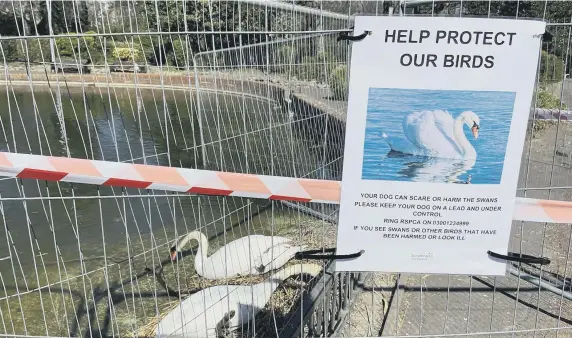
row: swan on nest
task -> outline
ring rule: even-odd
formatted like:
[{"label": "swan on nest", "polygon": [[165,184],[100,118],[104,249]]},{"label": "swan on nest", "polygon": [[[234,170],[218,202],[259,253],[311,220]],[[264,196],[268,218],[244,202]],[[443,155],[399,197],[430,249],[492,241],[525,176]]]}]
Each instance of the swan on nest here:
[{"label": "swan on nest", "polygon": [[184,300],[160,321],[156,329],[155,338],[170,337],[205,338],[216,338],[220,336],[221,326],[231,331],[241,327],[253,319],[266,305],[272,294],[285,279],[298,274],[306,274],[316,277],[322,269],[321,265],[313,264],[296,264],[287,267],[277,272],[263,282],[253,285],[222,285],[210,287],[193,294]]},{"label": "swan on nest", "polygon": [[276,236],[252,235],[237,239],[220,248],[211,255],[207,257],[209,244],[207,237],[201,231],[192,231],[185,236],[172,246],[170,250],[171,260],[176,261],[179,253],[184,246],[192,240],[197,240],[199,244],[195,258],[194,265],[197,274],[203,278],[210,279],[230,278],[248,275],[260,275],[281,267],[294,257],[297,252],[305,250],[305,246],[298,245],[288,238]]}]

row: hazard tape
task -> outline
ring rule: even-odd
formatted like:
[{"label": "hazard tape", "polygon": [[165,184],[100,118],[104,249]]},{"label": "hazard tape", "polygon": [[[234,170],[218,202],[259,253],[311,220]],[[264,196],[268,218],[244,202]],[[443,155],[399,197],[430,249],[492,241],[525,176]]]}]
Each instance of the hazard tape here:
[{"label": "hazard tape", "polygon": [[[272,176],[203,170],[94,160],[0,152],[0,176],[107,186],[171,191],[205,195],[230,196],[313,203],[339,204],[341,182],[335,181]],[[516,202],[513,219],[526,221],[560,223],[572,223],[572,202],[523,198],[516,198]]]}]

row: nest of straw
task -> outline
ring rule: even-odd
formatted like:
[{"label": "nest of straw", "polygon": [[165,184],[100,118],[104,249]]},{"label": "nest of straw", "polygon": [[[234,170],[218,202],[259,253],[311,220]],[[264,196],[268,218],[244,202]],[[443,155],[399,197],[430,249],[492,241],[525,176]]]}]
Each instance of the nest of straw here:
[{"label": "nest of straw", "polygon": [[179,305],[179,301],[172,301],[159,308],[159,316],[150,317],[146,318],[146,324],[139,327],[137,331],[131,333],[128,337],[142,337],[140,338],[149,337],[155,337],[156,331],[157,326],[160,322],[166,315],[172,311]]},{"label": "nest of straw", "polygon": [[[274,292],[264,308],[257,315],[255,319],[256,336],[274,336],[276,329],[280,330],[280,323],[292,312],[297,300],[307,291],[304,283],[297,281],[298,276],[294,276],[284,281]],[[261,276],[246,276],[226,279],[210,280],[203,279],[195,275],[189,280],[186,286],[186,292],[181,293],[181,298],[185,299],[192,294],[209,287],[220,285],[252,285],[260,283],[278,270],[277,269]],[[159,311],[159,315],[147,318],[145,325],[139,327],[137,331],[132,333],[129,337],[138,337],[142,338],[151,337],[155,337],[157,326],[163,318],[176,308],[180,304],[178,300],[174,300],[160,306]],[[232,336],[239,337],[253,337],[252,329],[252,325],[247,325],[241,330],[232,332]],[[308,260],[293,260],[279,269],[280,270],[292,265],[310,263]]]}]

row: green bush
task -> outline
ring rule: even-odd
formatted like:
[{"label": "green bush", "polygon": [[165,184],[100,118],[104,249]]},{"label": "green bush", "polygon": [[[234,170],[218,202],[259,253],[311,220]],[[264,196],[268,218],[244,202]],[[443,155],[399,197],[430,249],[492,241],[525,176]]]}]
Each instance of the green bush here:
[{"label": "green bush", "polygon": [[333,53],[327,52],[322,52],[318,54],[318,58],[320,62],[324,63],[324,62],[328,63],[332,63],[337,62]]},{"label": "green bush", "polygon": [[330,52],[322,51],[317,54],[312,54],[308,51],[314,48],[311,44],[304,42],[296,45],[286,44],[276,48],[270,56],[271,71],[284,74],[292,73],[290,75],[300,80],[311,81],[315,81],[321,83],[327,83],[329,75],[336,66],[341,60],[334,53]]},{"label": "green bush", "polygon": [[139,50],[127,47],[117,47],[113,49],[113,57],[122,61],[130,61],[134,59],[137,60],[139,59]]},{"label": "green bush", "polygon": [[291,68],[292,75],[301,80],[318,80],[319,70],[316,64],[317,60],[315,56],[306,56],[302,58],[297,62],[295,62],[294,66],[290,68],[286,64],[286,71]]},{"label": "green bush", "polygon": [[[536,104],[538,108],[555,109],[567,109],[567,105],[563,103],[561,104],[559,98],[553,95],[548,91],[542,88],[538,90]],[[533,132],[534,138],[539,137],[545,129],[546,130],[550,126],[557,124],[552,120],[533,120],[531,124]],[[530,128],[529,131],[530,134]]]},{"label": "green bush", "polygon": [[1,53],[0,56],[4,61],[4,58],[7,62],[19,60],[24,60],[24,58],[21,52],[20,43],[20,41],[14,40],[6,40],[1,43],[2,50],[3,54],[3,58]]},{"label": "green bush", "polygon": [[108,62],[115,62],[119,60],[126,62],[132,62],[134,57],[134,61],[141,62],[144,60],[144,54],[137,38],[135,38],[133,43],[125,41],[113,41],[107,40],[107,46],[108,52],[107,54]]},{"label": "green bush", "polygon": [[182,38],[174,38],[172,46],[173,50],[168,55],[171,62],[173,66],[181,67],[181,68],[185,67],[187,62],[192,66],[192,61],[186,59],[192,57],[189,55],[187,55],[189,52],[186,47],[186,41]]},{"label": "green bush", "polygon": [[[50,62],[51,58],[49,40],[47,39],[37,39],[33,38],[20,41],[21,40],[17,40],[17,47],[18,49],[17,54],[19,60],[24,60],[28,57],[31,62]],[[27,49],[27,56],[26,53],[26,47]]]},{"label": "green bush", "polygon": [[[567,107],[563,102],[561,106],[561,103],[559,98],[553,95],[548,91],[542,88],[540,88],[537,93],[536,105],[538,108],[555,109],[560,109],[562,107],[562,109],[567,109]],[[535,119],[530,122],[529,126],[528,133],[532,133],[533,137],[536,138],[540,136],[547,128],[556,124],[556,122],[552,120],[539,120]]]},{"label": "green bush", "polygon": [[273,60],[271,61],[272,67],[272,71],[280,73],[284,73],[287,74],[289,70],[296,68],[289,65],[294,64],[296,60],[296,56],[293,52],[294,48],[290,45],[284,45],[279,47],[273,55]]},{"label": "green bush", "polygon": [[329,80],[329,86],[334,98],[338,100],[346,100],[348,93],[348,78],[347,65],[339,65],[334,68],[330,75]]},{"label": "green bush", "polygon": [[[110,39],[108,39],[105,45],[102,38],[93,36],[75,37],[70,37],[63,34],[56,38],[55,39],[55,46],[58,50],[55,50],[55,57],[57,58],[61,57],[65,58],[76,57],[81,57],[81,59],[88,60],[94,63],[101,63],[104,59],[104,55],[109,55],[109,48],[113,46]],[[93,31],[88,31],[84,34],[97,34]],[[49,46],[47,50],[49,54]],[[50,45],[49,44],[48,40],[45,41]]]},{"label": "green bush", "polygon": [[562,81],[564,77],[564,61],[560,58],[555,55],[549,53],[545,51],[541,51],[541,59],[539,75],[539,80],[542,82],[555,82]]},{"label": "green bush", "polygon": [[159,46],[157,37],[147,36],[136,36],[134,39],[134,44],[136,48],[142,51],[141,57],[145,59],[152,64],[158,64],[158,59],[159,53],[154,50]]},{"label": "green bush", "polygon": [[[59,52],[60,56],[74,56],[74,53],[82,52],[82,58],[84,57],[83,55],[86,54],[86,47],[90,53],[96,52],[96,50],[102,49],[98,42],[94,36],[87,36],[79,38],[75,37],[67,37],[63,35],[55,39],[55,42]],[[92,31],[88,31],[84,34],[96,34]],[[74,32],[69,34],[75,34]]]},{"label": "green bush", "polygon": [[547,91],[543,89],[540,89],[537,95],[537,107],[541,108],[554,109],[558,109],[562,107],[562,109],[567,109],[566,105],[563,102],[561,106],[561,104],[560,99]]},{"label": "green bush", "polygon": [[315,56],[306,56],[301,59],[298,64],[294,67],[293,72],[296,77],[301,80],[314,81],[325,83],[329,75],[337,65],[330,59],[331,55],[321,53]]}]

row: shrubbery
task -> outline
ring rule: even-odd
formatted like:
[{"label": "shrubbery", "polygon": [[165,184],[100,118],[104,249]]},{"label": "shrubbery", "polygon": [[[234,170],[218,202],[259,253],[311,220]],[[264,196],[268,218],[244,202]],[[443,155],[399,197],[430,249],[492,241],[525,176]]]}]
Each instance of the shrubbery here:
[{"label": "shrubbery", "polygon": [[186,49],[186,44],[185,40],[181,37],[180,39],[178,38],[173,39],[173,43],[172,46],[173,50],[170,54],[169,58],[173,66],[181,67],[185,67],[186,63],[192,64],[192,60],[185,60],[191,56],[187,55],[189,53]]},{"label": "shrubbery", "polygon": [[539,77],[540,81],[545,83],[562,81],[564,78],[564,61],[560,58],[555,55],[549,53],[545,51],[541,51],[541,60],[539,72]]},{"label": "shrubbery", "polygon": [[315,56],[306,56],[302,58],[299,66],[295,67],[297,77],[302,80],[312,81],[313,80],[319,82],[325,82],[327,78],[326,74],[330,72],[332,65],[324,54],[319,54]]},{"label": "shrubbery", "polygon": [[[1,46],[3,54],[7,61],[22,60],[23,56],[21,55],[19,46],[19,42],[15,40],[6,40],[1,43]],[[0,56],[2,55],[1,53]]]},{"label": "shrubbery", "polygon": [[[293,76],[300,80],[311,81],[315,81],[321,83],[326,83],[330,74],[337,65],[330,54],[324,53],[320,53],[319,55],[313,56],[308,55],[295,62],[294,66],[290,68]],[[288,65],[286,68],[289,69]]]},{"label": "shrubbery", "polygon": [[[108,38],[106,43],[103,43],[103,39],[95,36],[87,36],[79,38],[61,35],[54,39],[56,49],[54,50],[56,59],[67,59],[81,56],[81,59],[90,61],[97,64],[102,64],[106,56],[109,63],[117,60],[130,61],[134,57],[136,61],[142,62],[146,57],[152,64],[155,59],[154,54],[154,50],[151,46],[151,37],[135,37],[133,44],[125,42],[118,41]],[[46,38],[41,39],[33,38],[18,40],[10,40],[2,42],[5,57],[7,61],[26,61],[27,57],[32,62],[50,62],[51,58],[50,51],[50,41]],[[88,34],[96,34],[92,30],[85,33]],[[28,56],[25,52],[27,48]]]},{"label": "shrubbery", "polygon": [[[537,98],[536,105],[538,108],[555,109],[567,109],[566,104],[560,102],[560,99],[552,94],[546,90],[541,88],[537,94]],[[533,134],[535,138],[539,136],[542,132],[550,126],[556,123],[554,120],[538,120],[534,119],[532,123]]]},{"label": "shrubbery", "polygon": [[304,56],[299,62],[295,62],[294,66],[290,68],[293,76],[300,80],[304,80],[309,81],[314,80],[318,82],[325,81],[324,66],[320,61],[319,57],[315,56]]},{"label": "shrubbery", "polygon": [[4,50],[5,57],[7,61],[25,61],[29,60],[31,62],[50,62],[51,58],[50,54],[49,39],[43,39],[31,38],[29,39],[15,40],[3,42],[2,46]]},{"label": "shrubbery", "polygon": [[26,58],[26,54],[25,50],[27,47],[28,53],[28,57],[30,61],[37,62],[50,62],[51,60],[49,43],[49,39],[27,39],[26,43],[22,42],[17,45],[19,49],[18,54],[24,61]]},{"label": "shrubbery", "polygon": [[[50,56],[49,42],[47,39],[43,39],[29,38],[31,39],[11,40],[3,41],[1,44],[3,55],[0,52],[0,57],[8,62],[15,61],[20,61],[24,62],[28,59],[32,62],[49,62]],[[43,51],[43,59],[42,57],[42,53]]]},{"label": "shrubbery", "polygon": [[112,51],[112,55],[114,59],[124,61],[139,61],[142,59],[140,50],[135,45],[134,47],[129,44],[125,43],[119,43],[118,41]]},{"label": "shrubbery", "polygon": [[[81,52],[81,59],[87,59],[91,58],[101,60],[103,55],[102,47],[96,37],[92,36],[85,36],[80,38],[76,37],[67,37],[64,35],[55,39],[55,43],[60,57],[72,57],[77,56]],[[93,31],[88,31],[84,34],[97,34]],[[47,51],[49,54],[49,46]]]},{"label": "shrubbery", "polygon": [[339,65],[335,68],[334,68],[330,75],[329,82],[329,86],[335,99],[342,100],[346,100],[348,93],[348,78],[347,65]]},{"label": "shrubbery", "polygon": [[556,109],[560,109],[562,106],[562,109],[567,109],[566,105],[563,102],[561,106],[560,98],[557,97],[553,95],[549,92],[543,89],[540,89],[537,94],[537,102],[536,104],[538,108]]},{"label": "shrubbery", "polygon": [[274,54],[273,53],[274,58],[271,62],[272,66],[272,71],[280,73],[286,73],[291,70],[295,68],[295,66],[292,67],[291,65],[296,62],[296,57],[295,53],[293,54],[294,49],[291,45],[287,44],[288,45],[283,45],[278,48]]},{"label": "shrubbery", "polygon": [[347,98],[348,84],[347,66],[345,64],[345,59],[340,55],[329,52],[321,52],[316,55],[310,55],[300,46],[294,47],[290,45],[284,45],[276,49],[272,56],[272,71],[278,73],[287,75],[291,71],[291,76],[299,80],[310,81],[327,84],[330,88],[335,99],[344,100]]}]

